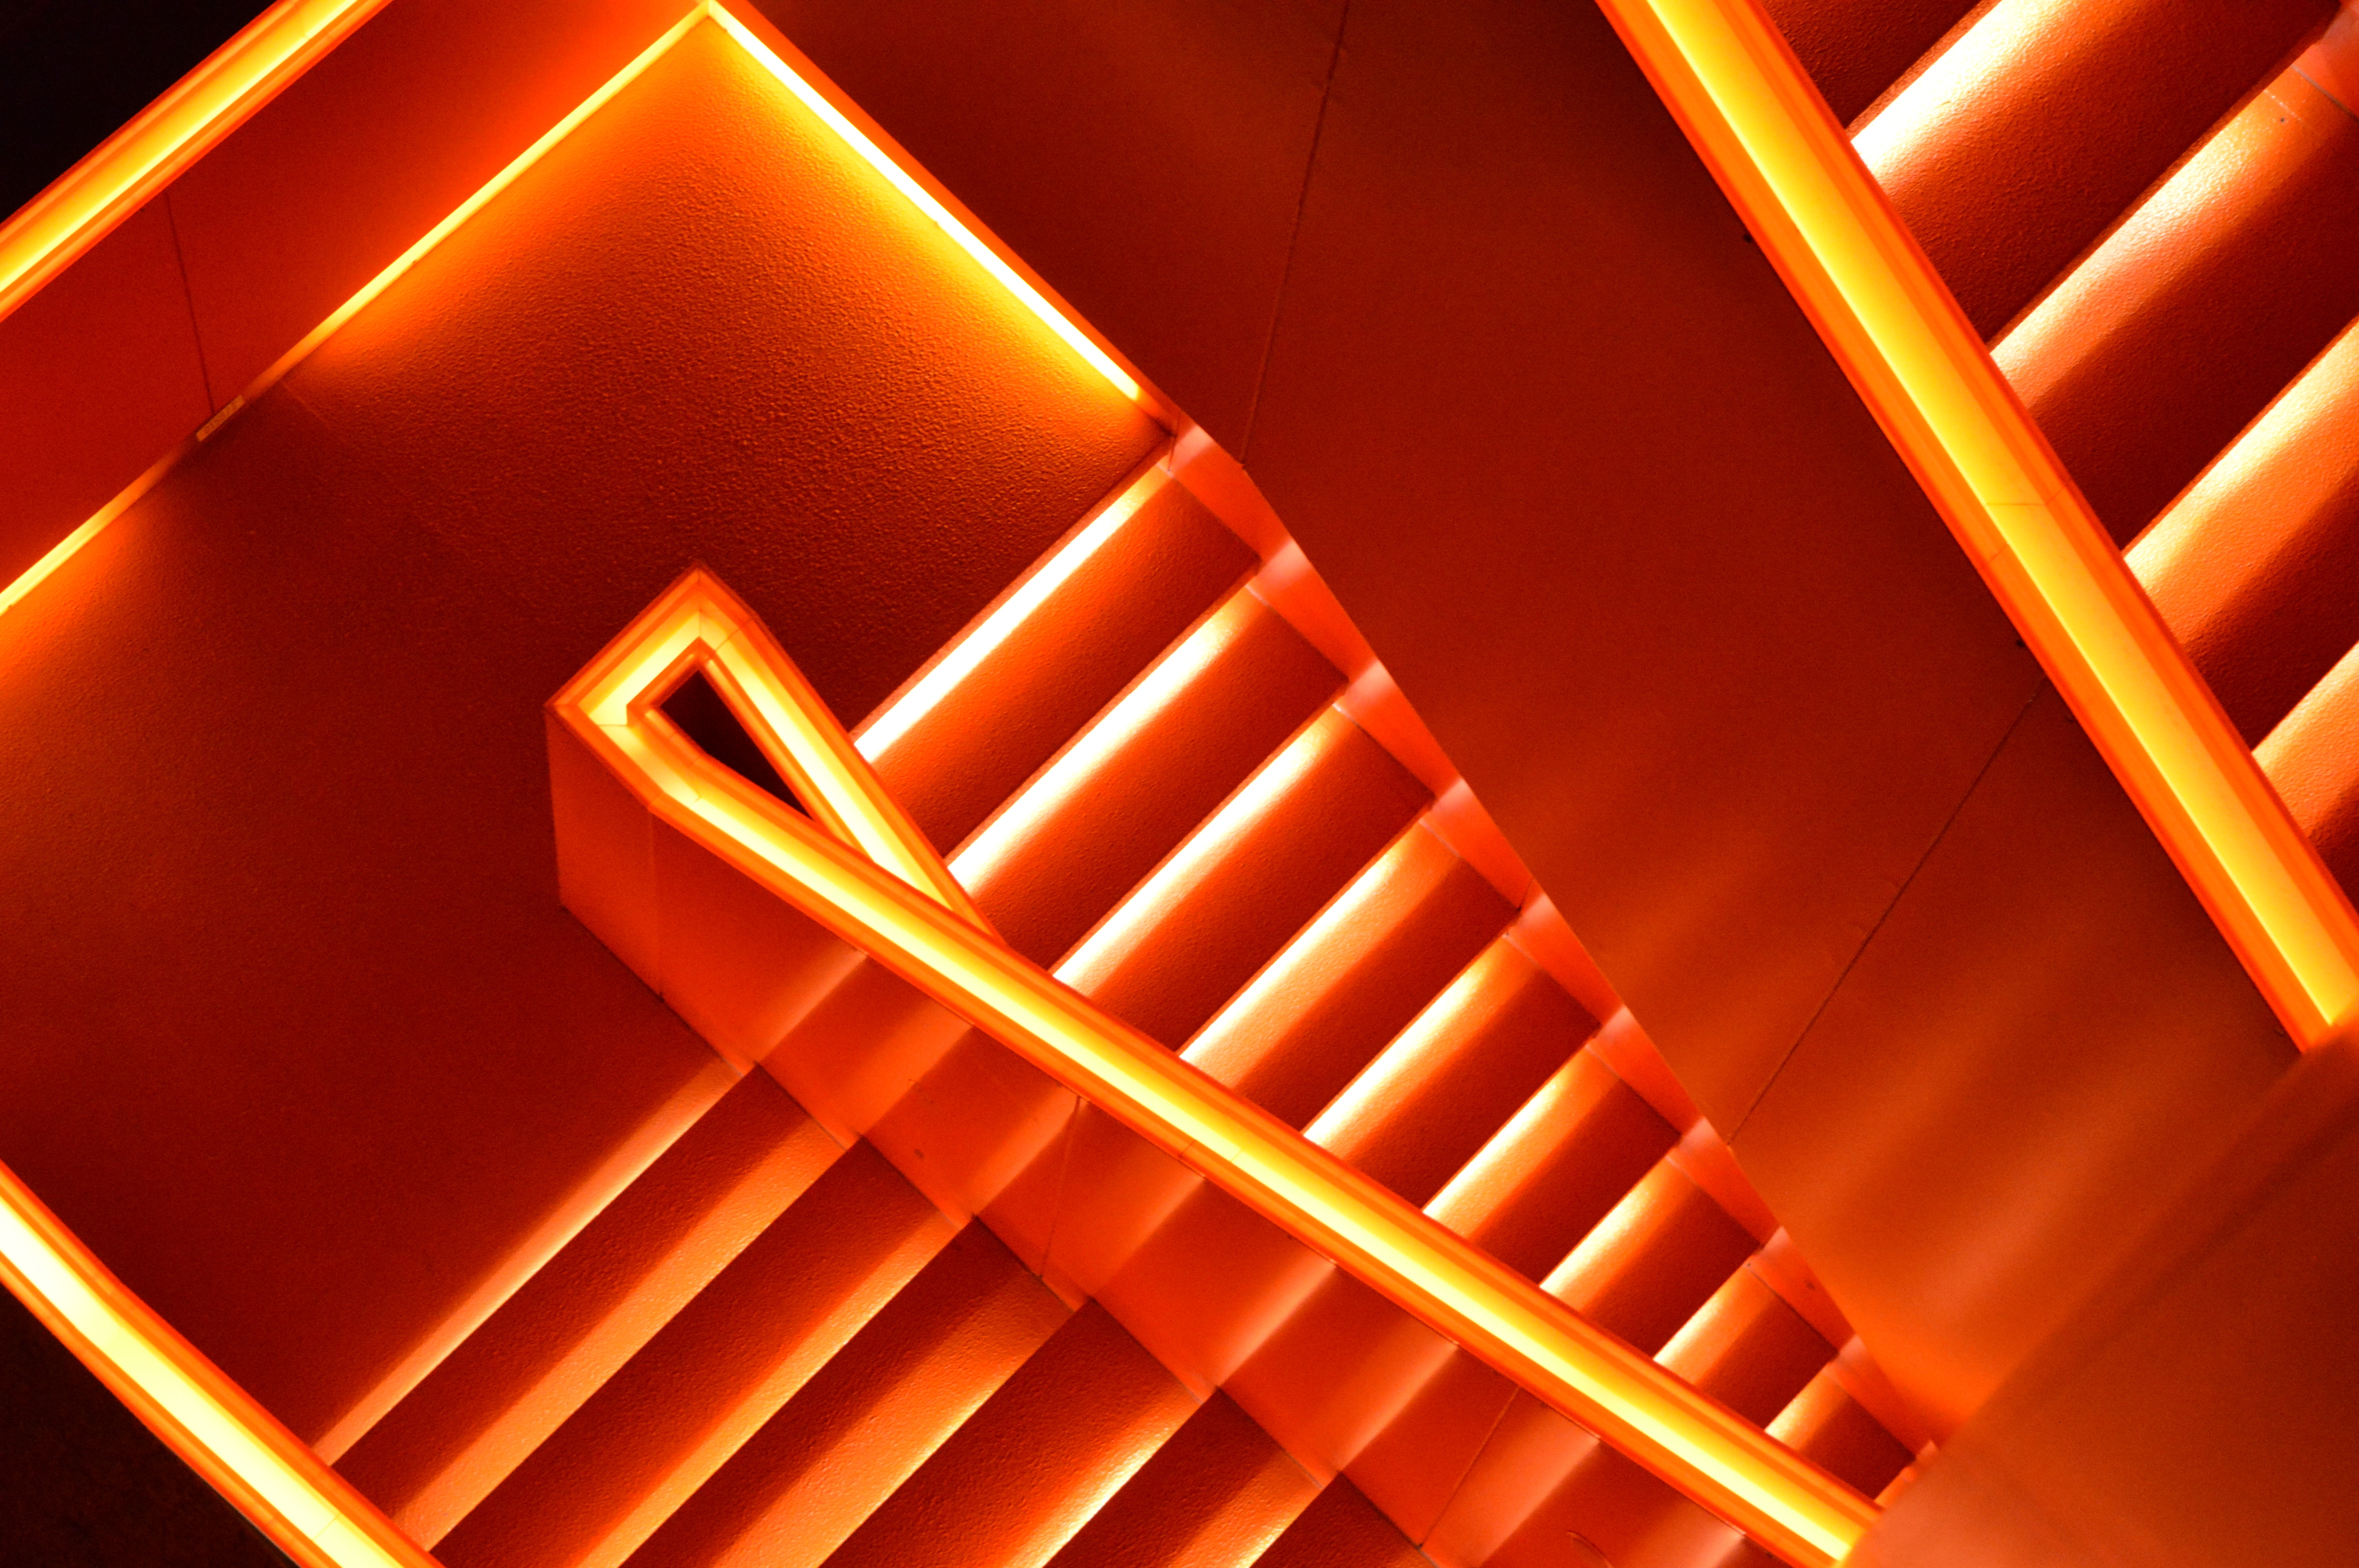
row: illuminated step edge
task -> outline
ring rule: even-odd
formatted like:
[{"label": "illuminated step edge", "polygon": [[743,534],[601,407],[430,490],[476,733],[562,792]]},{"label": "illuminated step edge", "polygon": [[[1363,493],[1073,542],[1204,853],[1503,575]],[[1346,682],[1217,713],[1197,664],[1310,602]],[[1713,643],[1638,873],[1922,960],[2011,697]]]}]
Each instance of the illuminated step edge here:
[{"label": "illuminated step edge", "polygon": [[2295,1041],[2312,1049],[2359,1010],[2359,915],[2281,801],[1864,163],[1757,0],[1600,0],[1604,11],[1959,541]]},{"label": "illuminated step edge", "polygon": [[[809,702],[798,727],[842,731],[751,616],[708,573],[692,569],[551,700],[551,715],[653,816],[1043,1071],[1787,1561],[1813,1568],[1838,1561],[1878,1515],[1874,1504],[1289,1128],[1076,993],[934,895],[930,869],[896,875],[704,754],[663,714],[659,704],[690,672],[727,664],[724,695],[751,736],[785,774],[795,761],[775,715]],[[881,794],[854,777],[867,766],[847,742],[824,748],[843,771],[810,774],[812,785],[845,802]],[[919,839],[907,863],[932,856]]]}]

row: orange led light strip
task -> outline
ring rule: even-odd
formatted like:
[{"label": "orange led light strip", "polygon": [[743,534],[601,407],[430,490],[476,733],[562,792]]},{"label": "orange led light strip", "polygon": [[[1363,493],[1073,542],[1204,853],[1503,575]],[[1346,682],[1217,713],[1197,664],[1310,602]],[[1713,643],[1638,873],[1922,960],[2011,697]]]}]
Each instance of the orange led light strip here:
[{"label": "orange led light strip", "polygon": [[386,0],[280,0],[0,226],[0,318],[6,315],[78,257],[380,8]]},{"label": "orange led light strip", "polygon": [[[836,136],[1113,387],[1168,427],[1180,422],[1168,406],[1018,263],[963,215],[953,200],[903,157],[773,32],[738,18],[716,0],[701,0],[659,38],[354,293],[186,438],[13,581],[0,588],[0,614],[46,579],[158,482],[178,460],[278,381],[701,24],[716,25]],[[386,0],[284,0],[130,125],[52,186],[0,231],[0,316],[57,273],[384,4]],[[251,80],[255,84],[238,96],[228,87]]]},{"label": "orange led light strip", "polygon": [[830,771],[810,776],[815,792],[841,792],[830,811],[847,818],[885,798],[832,717],[742,606],[702,570],[690,570],[552,700],[552,710],[659,819],[1099,1107],[1792,1563],[1816,1567],[1838,1561],[1877,1515],[1875,1506],[1356,1171],[1054,979],[966,915],[962,895],[943,891],[940,860],[897,812],[878,821],[910,838],[906,850],[879,866],[819,820],[806,818],[705,755],[663,716],[659,705],[692,669],[703,669],[783,774],[789,759],[775,747],[788,727],[829,733]]},{"label": "orange led light strip", "polygon": [[1604,10],[1970,557],[2297,1043],[2310,1048],[2359,1007],[2359,920],[2086,503],[1756,0],[1600,0]]},{"label": "orange led light strip", "polygon": [[0,1280],[160,1438],[303,1568],[435,1568],[433,1560],[254,1400],[120,1283],[15,1175],[0,1166]]}]

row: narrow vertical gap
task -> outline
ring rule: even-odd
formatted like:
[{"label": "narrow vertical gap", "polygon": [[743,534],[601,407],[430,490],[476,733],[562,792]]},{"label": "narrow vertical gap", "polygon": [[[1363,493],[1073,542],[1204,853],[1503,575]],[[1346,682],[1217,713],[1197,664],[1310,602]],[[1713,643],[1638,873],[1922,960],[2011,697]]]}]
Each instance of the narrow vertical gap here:
[{"label": "narrow vertical gap", "polygon": [[174,250],[176,265],[183,287],[183,297],[209,412],[219,413],[222,403],[213,387],[183,251],[171,200],[172,191],[168,188],[158,196],[163,208]]},{"label": "narrow vertical gap", "polygon": [[1241,463],[1247,460],[1286,296],[1289,285],[1304,215],[1324,131],[1325,121],[1343,49],[1352,1],[1345,0],[1336,22],[1334,40],[1321,92],[1321,101],[1314,125],[1289,235],[1287,253],[1253,387],[1237,459]]}]

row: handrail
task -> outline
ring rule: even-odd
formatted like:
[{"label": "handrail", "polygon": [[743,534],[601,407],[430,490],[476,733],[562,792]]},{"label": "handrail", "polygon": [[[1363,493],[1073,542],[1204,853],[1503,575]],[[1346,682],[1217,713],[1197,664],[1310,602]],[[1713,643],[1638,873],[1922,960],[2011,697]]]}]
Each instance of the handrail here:
[{"label": "handrail", "polygon": [[437,1568],[435,1560],[121,1282],[5,1166],[0,1166],[0,1281],[166,1444],[302,1568]]},{"label": "handrail", "polygon": [[1878,1515],[1875,1505],[1288,1126],[1095,1005],[929,892],[923,878],[895,875],[701,752],[658,707],[689,672],[729,663],[723,696],[777,765],[786,755],[765,732],[779,709],[809,702],[799,724],[842,732],[759,624],[702,568],[691,568],[551,700],[551,711],[647,808],[670,827],[1049,1075],[1791,1563],[1816,1568],[1837,1562]]},{"label": "handrail", "polygon": [[1604,11],[1951,530],[2298,1044],[2310,1049],[2359,1008],[2359,915],[2286,808],[1869,171],[1757,0],[1598,0]]},{"label": "handrail", "polygon": [[386,0],[279,0],[0,225],[0,318],[5,317],[378,10]]}]

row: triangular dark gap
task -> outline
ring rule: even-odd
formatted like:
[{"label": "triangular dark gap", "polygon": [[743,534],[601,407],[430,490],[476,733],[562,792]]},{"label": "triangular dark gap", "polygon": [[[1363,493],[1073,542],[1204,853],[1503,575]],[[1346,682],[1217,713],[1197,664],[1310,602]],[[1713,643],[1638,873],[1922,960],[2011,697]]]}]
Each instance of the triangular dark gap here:
[{"label": "triangular dark gap", "polygon": [[661,705],[662,711],[707,755],[799,811],[805,807],[771,764],[717,690],[701,672],[690,674]]}]

